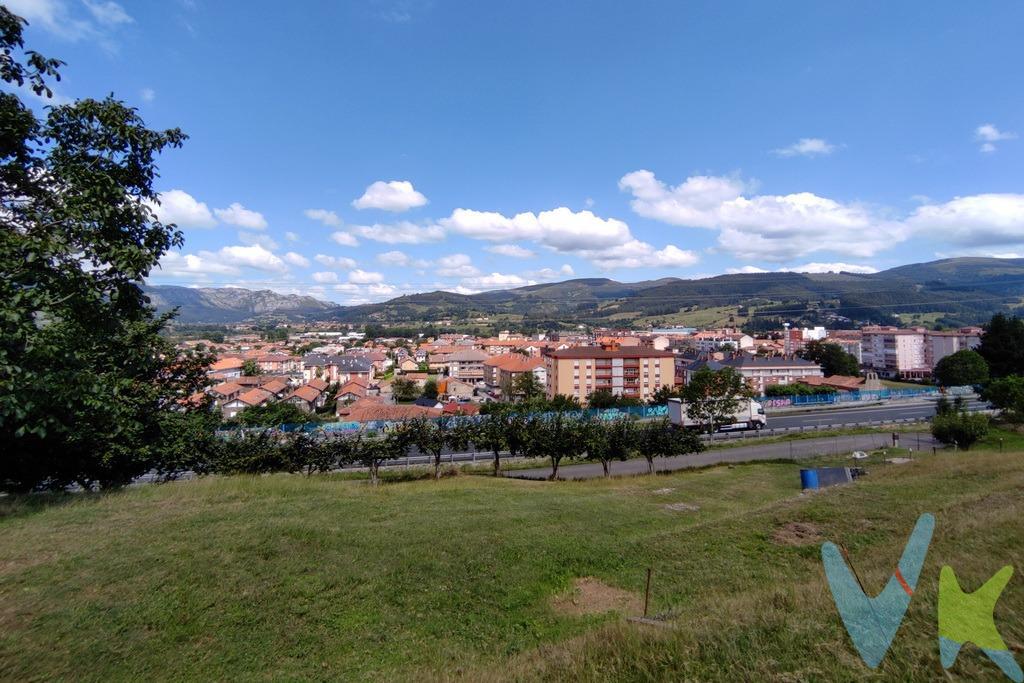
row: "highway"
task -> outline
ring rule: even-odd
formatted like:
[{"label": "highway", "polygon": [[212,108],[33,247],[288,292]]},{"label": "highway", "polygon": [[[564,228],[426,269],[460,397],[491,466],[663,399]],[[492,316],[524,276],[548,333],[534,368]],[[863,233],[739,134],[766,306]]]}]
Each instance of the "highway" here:
[{"label": "highway", "polygon": [[[858,406],[854,405],[840,408],[819,408],[797,413],[774,413],[768,409],[768,428],[773,429],[808,427],[815,427],[821,424],[840,426],[879,420],[887,421],[913,419],[918,420],[928,419],[934,415],[936,402],[921,400],[896,400],[880,405]],[[966,407],[970,410],[980,410],[989,408],[986,403],[973,398],[967,398]]]}]

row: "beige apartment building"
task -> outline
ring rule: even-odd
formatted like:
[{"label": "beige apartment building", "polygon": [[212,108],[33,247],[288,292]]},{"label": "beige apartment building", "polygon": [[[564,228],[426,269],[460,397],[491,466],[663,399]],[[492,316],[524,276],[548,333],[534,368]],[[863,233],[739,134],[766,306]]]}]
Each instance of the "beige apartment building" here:
[{"label": "beige apartment building", "polygon": [[939,332],[918,328],[903,329],[891,327],[874,326],[862,328],[862,364],[884,376],[906,379],[922,379],[930,376],[937,362],[944,357],[961,350],[973,348],[980,344],[981,328],[963,328],[957,331]]},{"label": "beige apartment building", "polygon": [[549,399],[558,394],[575,397],[585,404],[590,394],[600,390],[609,390],[613,395],[646,400],[662,386],[672,387],[675,382],[674,354],[670,351],[643,347],[628,347],[607,346],[603,347],[577,347],[552,351],[545,355],[546,392]]}]

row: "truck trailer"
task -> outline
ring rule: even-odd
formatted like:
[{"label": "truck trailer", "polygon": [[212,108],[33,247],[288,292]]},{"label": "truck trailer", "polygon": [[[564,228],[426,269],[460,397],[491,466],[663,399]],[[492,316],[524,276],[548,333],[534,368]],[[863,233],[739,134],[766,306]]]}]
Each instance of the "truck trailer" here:
[{"label": "truck trailer", "polygon": [[[752,399],[741,399],[736,412],[732,415],[731,422],[719,426],[716,431],[730,431],[754,429],[759,430],[766,427],[767,421],[763,406]],[[680,428],[700,430],[706,429],[707,425],[698,422],[689,416],[686,409],[686,405],[680,398],[670,398],[668,402],[668,415],[671,423]]]}]

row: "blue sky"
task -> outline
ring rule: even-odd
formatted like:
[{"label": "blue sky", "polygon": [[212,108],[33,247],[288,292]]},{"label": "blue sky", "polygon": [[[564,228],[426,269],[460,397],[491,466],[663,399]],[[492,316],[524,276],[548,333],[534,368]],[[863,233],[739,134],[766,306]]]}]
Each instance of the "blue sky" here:
[{"label": "blue sky", "polygon": [[1019,65],[1024,64],[1024,3],[630,2],[476,2],[369,0],[346,2],[7,0],[8,7],[30,19],[29,46],[66,61],[59,97],[99,96],[110,92],[138,107],[151,127],[179,126],[191,136],[185,147],[161,157],[161,215],[184,229],[187,245],[150,278],[154,283],[269,288],[354,303],[441,288],[467,292],[575,277],[599,276],[631,281],[667,276],[694,277],[744,270],[856,268],[866,270],[960,254],[1024,255],[1024,108]]}]

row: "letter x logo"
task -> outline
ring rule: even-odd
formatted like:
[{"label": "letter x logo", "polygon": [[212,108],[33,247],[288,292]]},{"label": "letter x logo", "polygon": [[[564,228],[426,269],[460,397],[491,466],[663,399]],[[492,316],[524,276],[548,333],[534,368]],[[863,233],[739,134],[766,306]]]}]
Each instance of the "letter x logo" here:
[{"label": "letter x logo", "polygon": [[[846,562],[838,546],[830,542],[822,544],[822,558],[829,586],[843,622],[861,657],[869,667],[876,668],[885,656],[904,617],[915,590],[935,526],[934,516],[924,513],[918,520],[896,568],[882,592],[873,598],[868,598],[856,576]],[[1006,566],[974,593],[968,594],[963,592],[951,567],[943,565],[940,575],[938,609],[940,658],[944,668],[953,667],[962,644],[973,642],[1015,683],[1024,683],[1024,674],[997,631],[994,621],[994,606],[1013,573],[1012,566]]]}]

